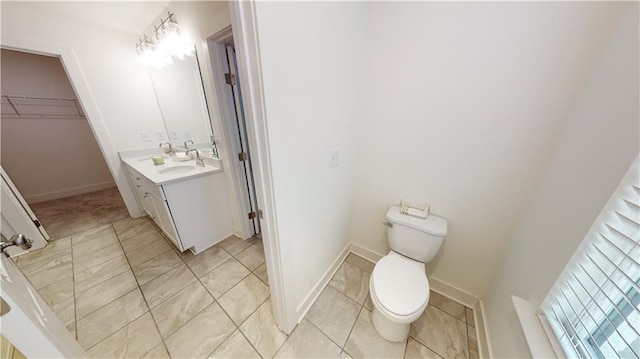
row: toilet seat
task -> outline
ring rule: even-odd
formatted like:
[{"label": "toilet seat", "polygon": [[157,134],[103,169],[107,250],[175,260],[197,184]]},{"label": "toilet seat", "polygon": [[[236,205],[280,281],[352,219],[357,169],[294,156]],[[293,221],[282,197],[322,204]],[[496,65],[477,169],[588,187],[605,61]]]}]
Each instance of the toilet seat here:
[{"label": "toilet seat", "polygon": [[372,299],[380,311],[393,320],[400,322],[410,322],[418,318],[427,306],[429,298],[429,284],[424,269],[424,264],[413,260],[391,251],[388,255],[382,258],[375,266],[371,276],[370,289]]}]

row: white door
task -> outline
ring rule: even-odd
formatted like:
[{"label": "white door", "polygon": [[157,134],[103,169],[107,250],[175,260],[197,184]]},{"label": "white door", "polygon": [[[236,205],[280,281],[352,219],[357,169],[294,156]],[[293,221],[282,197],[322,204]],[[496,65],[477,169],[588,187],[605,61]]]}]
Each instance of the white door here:
[{"label": "white door", "polygon": [[[1,173],[1,211],[3,222],[3,227],[7,225],[11,228],[3,228],[3,232],[7,238],[16,233],[22,233],[34,242],[31,250],[36,250],[44,247],[50,237],[33,212],[10,179],[4,169],[0,167]],[[12,248],[10,252],[13,256],[21,251]]]},{"label": "white door", "polygon": [[[234,48],[228,45],[226,47],[227,63],[225,65],[229,67],[225,69],[230,76],[229,82],[231,97],[234,103],[234,113],[237,126],[237,136],[240,147],[240,153],[246,153],[246,156],[242,162],[244,169],[244,173],[246,180],[246,185],[249,202],[250,210],[253,214],[258,212],[257,199],[255,193],[255,187],[251,159],[251,152],[248,143],[248,136],[246,126],[246,121],[242,101],[242,95],[240,85],[238,81],[236,57]],[[260,233],[260,223],[257,215],[251,219],[255,233]]]},{"label": "white door", "polygon": [[1,254],[0,278],[1,298],[3,302],[2,314],[0,318],[0,324],[3,336],[28,358],[82,358],[86,354],[79,344],[47,305],[37,292],[15,265],[12,260]]}]

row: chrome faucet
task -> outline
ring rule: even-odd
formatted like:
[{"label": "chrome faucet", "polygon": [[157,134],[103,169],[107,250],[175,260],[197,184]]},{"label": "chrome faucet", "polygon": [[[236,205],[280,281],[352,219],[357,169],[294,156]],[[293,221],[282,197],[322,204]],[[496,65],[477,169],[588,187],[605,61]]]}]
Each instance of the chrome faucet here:
[{"label": "chrome faucet", "polygon": [[203,167],[205,166],[204,161],[200,156],[198,149],[189,149],[184,153],[187,155],[189,155],[189,153],[195,151],[196,155],[196,162],[197,166]]},{"label": "chrome faucet", "polygon": [[194,144],[194,141],[190,140],[186,140],[184,143],[184,147],[186,151],[187,150],[189,149],[188,144],[189,141],[192,144]]},{"label": "chrome faucet", "polygon": [[163,147],[164,144],[168,145],[169,152],[170,154],[173,153],[173,149],[171,143],[169,142],[164,142],[159,144],[159,147]]}]

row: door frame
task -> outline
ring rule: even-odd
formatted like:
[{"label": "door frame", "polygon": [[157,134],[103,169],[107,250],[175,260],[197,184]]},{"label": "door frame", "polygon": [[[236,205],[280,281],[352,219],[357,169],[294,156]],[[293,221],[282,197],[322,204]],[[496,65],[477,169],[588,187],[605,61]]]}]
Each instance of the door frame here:
[{"label": "door frame", "polygon": [[3,33],[1,48],[28,53],[59,58],[69,81],[77,97],[87,121],[109,170],[124,201],[130,216],[136,218],[142,215],[123,168],[118,154],[107,130],[105,121],[100,112],[73,48],[66,44],[58,43],[23,37],[9,33]]},{"label": "door frame", "polygon": [[253,169],[258,205],[262,212],[261,227],[268,273],[270,280],[270,290],[273,301],[274,317],[280,329],[289,335],[297,324],[297,312],[294,287],[295,272],[291,266],[289,249],[279,236],[269,145],[264,94],[262,84],[261,63],[255,9],[255,0],[250,1],[229,1],[229,8],[234,37],[239,78],[243,90],[242,97],[246,120],[249,146],[253,151]]},{"label": "door frame", "polygon": [[238,69],[236,55],[234,46],[227,45],[225,49],[227,57],[229,74],[232,78],[229,94],[230,92],[235,100],[233,101],[238,132],[241,153],[244,155],[241,168],[244,169],[245,181],[248,196],[249,206],[253,213],[253,218],[250,222],[255,233],[260,233],[260,224],[259,209],[256,198],[256,190],[253,171],[252,156],[251,147],[248,140],[248,136],[245,113],[242,101],[242,91],[240,82],[232,80],[238,76]]},{"label": "door frame", "polygon": [[[257,216],[254,220],[248,219],[247,214],[252,211],[251,194],[255,203],[255,192],[250,186],[255,187],[251,165],[249,161],[244,164],[249,167],[246,173],[242,162],[237,159],[237,154],[242,146],[237,127],[241,114],[237,114],[236,106],[230,93],[232,90],[226,82],[225,77],[227,58],[224,40],[234,35],[230,26],[207,39],[211,67],[220,113],[220,119],[225,137],[226,149],[232,174],[233,187],[237,190],[233,198],[239,211],[240,220],[239,227],[240,233],[236,233],[243,239],[247,239],[258,232],[259,225]],[[257,212],[257,208],[252,209]]]}]

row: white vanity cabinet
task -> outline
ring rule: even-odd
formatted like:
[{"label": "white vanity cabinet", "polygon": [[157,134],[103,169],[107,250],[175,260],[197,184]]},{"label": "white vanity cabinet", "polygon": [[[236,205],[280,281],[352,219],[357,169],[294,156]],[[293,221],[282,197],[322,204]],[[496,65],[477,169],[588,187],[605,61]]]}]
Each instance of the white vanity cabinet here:
[{"label": "white vanity cabinet", "polygon": [[129,171],[131,182],[135,186],[138,199],[142,208],[149,216],[162,230],[169,239],[182,251],[186,249],[176,232],[175,225],[168,207],[162,187],[155,184],[129,166]]},{"label": "white vanity cabinet", "polygon": [[167,237],[182,251],[191,249],[194,253],[198,253],[227,237],[232,233],[232,223],[224,181],[223,173],[215,173],[175,180],[169,183],[157,184],[152,181],[132,167],[127,165],[128,173],[141,207],[162,230]]}]

